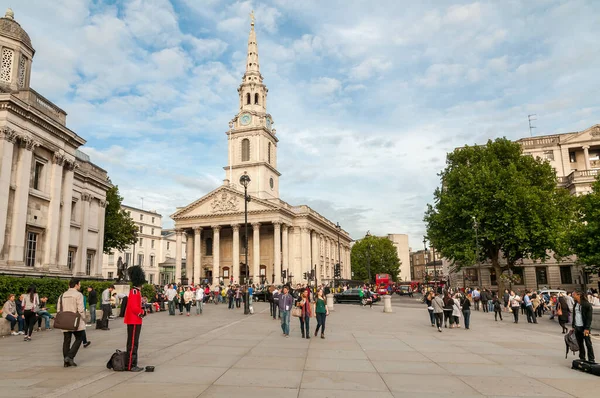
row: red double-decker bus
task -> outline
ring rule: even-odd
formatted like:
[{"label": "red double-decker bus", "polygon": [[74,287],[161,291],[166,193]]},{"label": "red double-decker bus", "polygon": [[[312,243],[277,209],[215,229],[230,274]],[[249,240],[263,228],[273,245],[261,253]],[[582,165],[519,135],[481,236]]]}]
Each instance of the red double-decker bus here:
[{"label": "red double-decker bus", "polygon": [[376,274],[375,283],[376,281],[376,292],[380,294],[380,295],[384,295],[388,294],[388,288],[392,282],[392,277],[388,274]]}]

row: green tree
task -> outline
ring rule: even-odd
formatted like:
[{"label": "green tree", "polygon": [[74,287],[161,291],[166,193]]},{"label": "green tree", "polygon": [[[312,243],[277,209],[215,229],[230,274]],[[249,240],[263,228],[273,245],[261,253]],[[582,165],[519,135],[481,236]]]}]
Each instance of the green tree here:
[{"label": "green tree", "polygon": [[401,264],[397,254],[396,248],[390,240],[384,237],[378,237],[369,235],[354,244],[351,251],[351,262],[355,280],[362,280],[367,281],[369,278],[369,267],[371,278],[370,282],[374,282],[376,274],[390,274],[395,282],[397,280]]},{"label": "green tree", "polygon": [[123,199],[120,195],[118,189],[117,185],[107,191],[107,203],[105,211],[104,253],[110,254],[114,248],[119,251],[123,251],[129,246],[137,242],[137,236],[138,228],[129,214],[120,207]]},{"label": "green tree", "polygon": [[[548,162],[523,155],[520,145],[502,137],[481,146],[464,146],[447,155],[447,166],[440,174],[442,186],[434,191],[434,205],[429,204],[424,219],[427,225],[427,235],[440,255],[454,262],[455,269],[474,265],[478,261],[489,261],[497,274],[500,292],[504,289],[504,278],[499,278],[506,269],[515,265],[518,260],[526,258],[541,260],[547,259],[549,251],[554,251],[557,258],[568,254],[568,246],[565,242],[564,233],[572,216],[572,199],[566,190],[557,188],[555,172]],[[501,263],[500,259],[503,255],[507,259]]]},{"label": "green tree", "polygon": [[572,225],[569,236],[570,245],[577,256],[579,263],[583,264],[587,272],[592,272],[596,273],[600,272],[600,239],[597,238],[600,236],[600,180],[597,179],[592,186],[592,192],[587,195],[583,195],[576,198],[577,213],[578,219]]}]

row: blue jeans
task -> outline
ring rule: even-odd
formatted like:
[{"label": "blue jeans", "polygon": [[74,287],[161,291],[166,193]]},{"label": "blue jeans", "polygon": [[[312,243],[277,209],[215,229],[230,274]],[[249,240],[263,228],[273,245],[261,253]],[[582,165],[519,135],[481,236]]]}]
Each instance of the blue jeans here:
[{"label": "blue jeans", "polygon": [[490,312],[494,311],[493,300],[488,300],[488,311]]},{"label": "blue jeans", "polygon": [[282,330],[285,335],[289,335],[290,323],[290,311],[280,311],[281,313],[281,326]]},{"label": "blue jeans", "polygon": [[197,300],[196,303],[196,314],[198,315],[202,314],[203,308],[203,304],[201,300]]},{"label": "blue jeans", "polygon": [[307,339],[310,335],[309,325],[310,321],[310,317],[308,316],[303,316],[298,319],[300,319],[300,323],[302,335],[307,337]]},{"label": "blue jeans", "polygon": [[95,304],[89,306],[90,318],[90,324],[94,325],[96,322],[96,306]]},{"label": "blue jeans", "polygon": [[6,320],[11,322],[11,331],[12,331],[17,323],[18,323],[18,331],[23,331],[24,329],[24,320],[23,318],[19,316],[15,317],[14,316],[9,314],[10,315],[6,315]]},{"label": "blue jeans", "polygon": [[468,329],[470,328],[470,317],[471,311],[469,310],[463,310],[462,313],[463,313],[465,328]]},{"label": "blue jeans", "polygon": [[431,323],[433,325],[435,325],[435,318],[433,310],[430,310],[428,309],[429,314]]},{"label": "blue jeans", "polygon": [[42,318],[45,320],[45,329],[49,329],[50,327],[50,322],[51,316],[48,311],[42,310],[41,310],[37,312],[38,317],[38,327],[40,327]]},{"label": "blue jeans", "polygon": [[175,315],[175,304],[174,300],[170,300],[169,299],[168,304],[169,315]]}]

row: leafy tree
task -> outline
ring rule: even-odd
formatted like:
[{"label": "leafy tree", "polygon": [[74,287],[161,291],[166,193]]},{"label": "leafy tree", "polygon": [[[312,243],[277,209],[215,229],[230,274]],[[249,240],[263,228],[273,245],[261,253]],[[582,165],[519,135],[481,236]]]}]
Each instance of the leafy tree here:
[{"label": "leafy tree", "polygon": [[374,282],[376,274],[390,274],[395,282],[397,280],[401,264],[397,254],[396,248],[390,240],[384,237],[378,237],[369,235],[363,239],[356,242],[352,248],[351,253],[351,258],[352,270],[354,274],[354,279],[367,281],[369,276],[368,266],[370,265],[371,282]]},{"label": "leafy tree", "polygon": [[114,248],[119,251],[123,251],[129,246],[137,242],[137,236],[138,228],[128,213],[121,208],[122,198],[119,194],[118,187],[116,185],[107,191],[107,203],[105,211],[104,253],[110,254]]},{"label": "leafy tree", "polygon": [[583,195],[576,198],[578,220],[572,224],[569,240],[574,253],[576,254],[579,262],[584,265],[587,272],[600,273],[600,239],[597,238],[600,236],[600,180],[597,179],[592,186],[592,192],[587,195]]},{"label": "leafy tree", "polygon": [[[554,251],[557,258],[568,254],[568,247],[563,237],[572,216],[572,198],[566,190],[557,188],[555,172],[548,162],[523,155],[520,145],[502,137],[481,146],[464,146],[447,155],[447,166],[440,174],[442,187],[435,190],[433,205],[429,204],[424,219],[427,224],[427,233],[434,246],[445,257],[454,262],[455,269],[473,265],[480,261],[489,261],[497,274],[500,292],[504,289],[505,278],[500,278],[504,270],[515,265],[518,260],[526,258],[544,260],[548,258],[549,251]],[[506,257],[506,263],[499,263],[502,256]],[[477,247],[479,259],[475,255]]]}]

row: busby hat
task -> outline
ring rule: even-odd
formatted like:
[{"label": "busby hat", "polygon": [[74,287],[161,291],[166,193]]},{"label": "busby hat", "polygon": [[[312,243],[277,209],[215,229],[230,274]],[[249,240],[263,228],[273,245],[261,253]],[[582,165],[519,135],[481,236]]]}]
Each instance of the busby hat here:
[{"label": "busby hat", "polygon": [[137,287],[141,286],[146,283],[145,276],[145,274],[143,270],[140,266],[131,266],[133,267],[129,267],[128,271],[129,275],[129,278],[132,284]]}]

